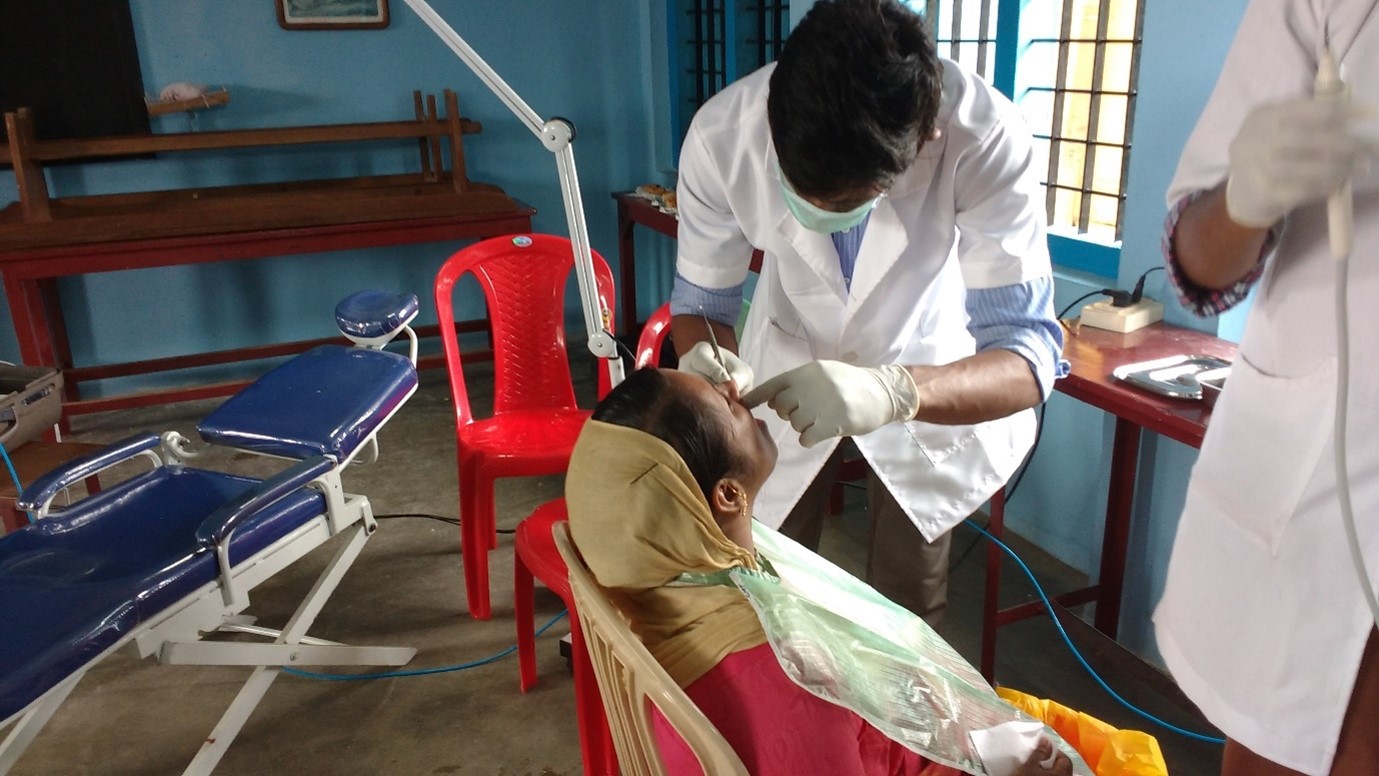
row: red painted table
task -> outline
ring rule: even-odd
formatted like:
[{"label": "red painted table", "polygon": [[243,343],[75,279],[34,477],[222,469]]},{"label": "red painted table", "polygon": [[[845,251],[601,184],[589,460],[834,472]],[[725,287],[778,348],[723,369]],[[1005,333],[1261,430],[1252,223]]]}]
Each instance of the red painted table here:
[{"label": "red painted table", "polygon": [[[637,318],[636,291],[635,227],[639,224],[668,237],[675,238],[678,230],[678,221],[676,215],[661,211],[648,200],[632,192],[616,192],[611,195],[617,204],[619,273],[618,282],[621,288],[621,334],[632,339],[640,332],[643,322]],[[763,254],[759,250],[753,252],[750,263],[750,271],[759,273]]]},{"label": "red painted table", "polygon": [[[118,364],[85,367],[74,365],[55,284],[56,278],[112,271],[203,263],[494,236],[530,231],[534,208],[520,203],[513,212],[453,215],[122,241],[6,250],[0,254],[0,277],[4,284],[19,345],[21,364],[59,366],[65,379],[64,414],[71,415],[232,394],[248,383],[239,381],[88,400],[80,399],[80,382],[293,354],[333,339],[271,345]],[[462,331],[484,330],[484,321],[466,321],[458,325]],[[418,336],[436,335],[438,327],[418,327]]]},{"label": "red painted table", "polygon": [[[1064,356],[1071,363],[1071,375],[1056,382],[1055,390],[1116,416],[1099,581],[1092,586],[1050,597],[1058,604],[1069,606],[1095,602],[1094,626],[1113,640],[1118,628],[1139,449],[1143,429],[1154,432],[1195,448],[1200,446],[1210,415],[1210,408],[1201,402],[1166,398],[1114,379],[1111,372],[1119,366],[1182,354],[1216,356],[1233,361],[1237,345],[1205,333],[1160,323],[1126,335],[1077,325],[1075,320],[1067,334]],[[1003,609],[998,606],[1002,552],[993,542],[988,546],[981,660],[981,671],[990,681],[994,676],[996,633],[1001,626],[1040,614],[1043,603],[1035,601]],[[993,498],[989,531],[1001,538],[1004,526],[1004,493]]]}]

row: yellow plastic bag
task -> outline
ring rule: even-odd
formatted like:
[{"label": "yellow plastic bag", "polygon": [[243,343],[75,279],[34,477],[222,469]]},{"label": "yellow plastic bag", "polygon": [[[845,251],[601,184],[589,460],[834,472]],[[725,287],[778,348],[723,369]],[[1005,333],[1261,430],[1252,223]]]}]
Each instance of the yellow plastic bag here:
[{"label": "yellow plastic bag", "polygon": [[1080,753],[1098,776],[1168,776],[1167,767],[1156,739],[1151,735],[1138,731],[1117,729],[1095,718],[1052,701],[1038,698],[1002,687],[997,689],[998,695],[1012,705],[1050,726]]}]

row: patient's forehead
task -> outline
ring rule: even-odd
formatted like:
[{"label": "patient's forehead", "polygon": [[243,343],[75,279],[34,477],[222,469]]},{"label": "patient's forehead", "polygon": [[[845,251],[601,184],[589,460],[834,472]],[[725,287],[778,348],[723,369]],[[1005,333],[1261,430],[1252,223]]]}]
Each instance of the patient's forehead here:
[{"label": "patient's forehead", "polygon": [[663,370],[671,390],[693,398],[695,402],[701,404],[706,411],[725,416],[731,415],[726,402],[714,385],[705,378],[699,375],[672,369]]}]

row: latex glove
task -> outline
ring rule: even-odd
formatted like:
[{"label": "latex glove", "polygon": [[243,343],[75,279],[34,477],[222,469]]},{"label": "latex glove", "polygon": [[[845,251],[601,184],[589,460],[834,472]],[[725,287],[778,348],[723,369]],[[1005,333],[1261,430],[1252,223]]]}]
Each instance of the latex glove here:
[{"label": "latex glove", "polygon": [[1267,228],[1293,209],[1321,199],[1336,191],[1355,173],[1363,169],[1374,150],[1373,142],[1354,133],[1354,120],[1373,114],[1373,109],[1333,97],[1308,97],[1260,106],[1248,114],[1229,149],[1229,173],[1226,191],[1226,206],[1232,219],[1243,226]]},{"label": "latex glove", "polygon": [[865,435],[891,422],[911,420],[918,409],[918,389],[908,370],[896,364],[867,369],[836,361],[821,360],[809,363],[772,378],[743,396],[742,401],[748,408],[765,403],[800,434],[800,444],[810,447],[832,437]]},{"label": "latex glove", "polygon": [[712,345],[706,340],[697,343],[679,359],[678,370],[703,376],[716,385],[731,381],[735,382],[739,393],[750,391],[754,383],[754,373],[751,367],[730,350],[720,348],[724,364],[720,364],[715,356]]}]

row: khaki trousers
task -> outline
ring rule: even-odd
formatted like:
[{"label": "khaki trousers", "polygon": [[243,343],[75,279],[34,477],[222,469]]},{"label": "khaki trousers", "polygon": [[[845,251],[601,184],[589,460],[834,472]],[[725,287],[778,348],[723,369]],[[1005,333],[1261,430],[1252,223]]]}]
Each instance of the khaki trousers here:
[{"label": "khaki trousers", "polygon": [[[919,615],[935,628],[942,620],[947,604],[949,555],[952,532],[947,532],[933,542],[927,541],[869,466],[867,472],[867,509],[871,524],[866,581],[886,597]],[[843,444],[830,457],[781,526],[780,532],[814,551],[818,550],[829,497],[843,454]]]}]

